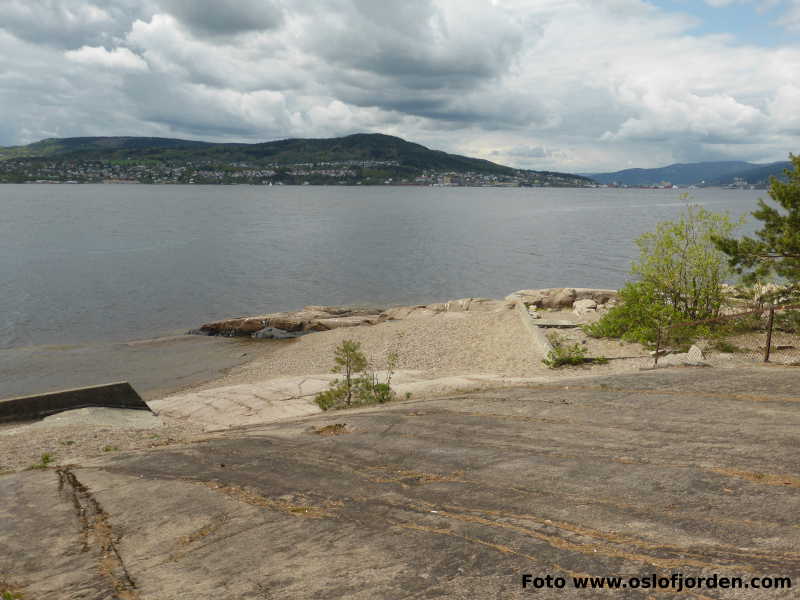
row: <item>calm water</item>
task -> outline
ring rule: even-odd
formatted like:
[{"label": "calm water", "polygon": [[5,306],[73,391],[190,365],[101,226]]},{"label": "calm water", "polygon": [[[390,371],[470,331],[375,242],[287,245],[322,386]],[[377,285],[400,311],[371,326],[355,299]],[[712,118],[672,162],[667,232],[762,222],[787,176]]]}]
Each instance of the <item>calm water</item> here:
[{"label": "calm water", "polygon": [[[1,185],[0,194],[0,347],[142,338],[192,328],[206,321],[236,315],[296,309],[308,304],[397,304],[436,301],[469,296],[502,297],[517,289],[558,286],[619,287],[636,252],[632,239],[661,220],[675,217],[686,204],[677,190],[480,189],[458,188],[51,185]],[[693,201],[715,211],[728,210],[734,217],[751,211],[762,191],[693,190]]]}]

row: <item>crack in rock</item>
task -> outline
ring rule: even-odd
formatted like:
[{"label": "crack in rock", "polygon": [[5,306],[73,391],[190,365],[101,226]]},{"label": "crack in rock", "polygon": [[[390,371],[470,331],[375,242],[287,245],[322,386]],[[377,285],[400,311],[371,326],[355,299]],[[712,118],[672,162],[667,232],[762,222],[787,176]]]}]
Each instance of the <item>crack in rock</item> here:
[{"label": "crack in rock", "polygon": [[57,472],[59,479],[59,491],[66,495],[74,507],[81,526],[83,541],[82,551],[87,552],[94,548],[99,551],[100,557],[98,566],[101,573],[108,578],[119,600],[141,600],[136,585],[126,567],[117,547],[119,540],[114,534],[110,524],[108,515],[90,492],[77,478],[70,468],[59,468]]}]

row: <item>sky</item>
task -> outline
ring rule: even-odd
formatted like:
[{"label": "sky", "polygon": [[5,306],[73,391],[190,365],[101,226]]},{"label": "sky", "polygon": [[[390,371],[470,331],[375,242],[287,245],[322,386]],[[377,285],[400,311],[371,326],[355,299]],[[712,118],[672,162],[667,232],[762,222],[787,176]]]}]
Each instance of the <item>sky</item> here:
[{"label": "sky", "polygon": [[131,135],[222,141],[256,142],[295,137],[332,137],[360,132],[386,133],[445,151],[480,157],[521,168],[587,173],[706,160],[779,161],[800,149],[800,0],[11,0],[0,0],[0,145],[24,144],[51,137]]}]

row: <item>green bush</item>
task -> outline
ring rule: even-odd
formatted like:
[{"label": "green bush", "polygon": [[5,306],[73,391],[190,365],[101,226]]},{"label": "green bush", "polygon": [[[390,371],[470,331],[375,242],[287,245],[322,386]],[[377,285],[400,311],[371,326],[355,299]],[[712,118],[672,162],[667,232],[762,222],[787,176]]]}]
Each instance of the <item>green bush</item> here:
[{"label": "green bush", "polygon": [[328,389],[316,395],[315,402],[322,410],[340,409],[355,406],[386,403],[395,399],[396,395],[391,386],[391,380],[398,361],[397,353],[390,353],[387,359],[388,366],[386,382],[379,381],[374,368],[360,349],[360,343],[345,339],[335,351],[333,372],[344,373],[346,378],[334,380]]},{"label": "green bush", "polygon": [[597,322],[583,326],[583,330],[587,335],[597,338],[617,338],[630,342],[637,342],[650,346],[655,345],[657,340],[672,324],[686,319],[675,309],[661,302],[653,286],[643,282],[627,283],[619,293],[620,303],[612,308]]},{"label": "green bush", "polygon": [[587,349],[579,343],[570,344],[561,336],[554,332],[547,335],[552,346],[552,350],[547,355],[542,362],[550,368],[556,368],[568,365],[582,365],[587,361],[586,356]]},{"label": "green bush", "polygon": [[639,259],[631,266],[631,273],[638,281],[627,283],[619,293],[620,302],[595,323],[584,327],[584,331],[590,336],[616,338],[652,346],[659,340],[672,345],[686,345],[701,332],[696,328],[673,326],[681,322],[716,318],[720,313],[725,297],[722,284],[730,273],[724,256],[714,243],[715,237],[728,235],[735,226],[726,215],[715,214],[691,205],[678,220],[659,223],[655,231],[642,235],[636,241],[640,251]]}]

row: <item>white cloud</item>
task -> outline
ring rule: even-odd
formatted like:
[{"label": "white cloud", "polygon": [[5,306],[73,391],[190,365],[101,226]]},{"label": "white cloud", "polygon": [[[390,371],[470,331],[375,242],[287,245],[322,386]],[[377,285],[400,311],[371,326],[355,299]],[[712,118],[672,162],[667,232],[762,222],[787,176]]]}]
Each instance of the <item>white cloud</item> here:
[{"label": "white cloud", "polygon": [[121,47],[116,48],[110,51],[102,47],[97,47],[83,46],[82,48],[65,52],[65,56],[70,60],[87,65],[95,65],[107,68],[136,71],[146,71],[148,67],[147,63],[140,57],[127,48]]}]

